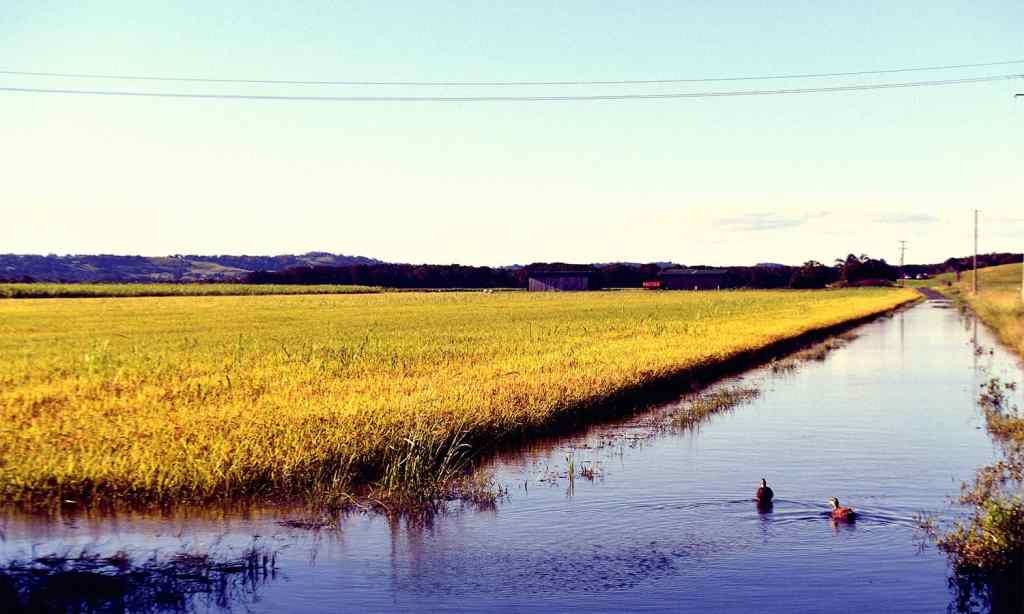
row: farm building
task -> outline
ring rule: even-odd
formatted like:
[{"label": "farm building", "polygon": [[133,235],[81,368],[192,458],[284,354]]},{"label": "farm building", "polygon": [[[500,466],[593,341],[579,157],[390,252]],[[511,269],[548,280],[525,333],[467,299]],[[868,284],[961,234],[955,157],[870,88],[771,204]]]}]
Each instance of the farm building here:
[{"label": "farm building", "polygon": [[662,288],[680,290],[702,290],[726,288],[734,287],[735,283],[728,271],[724,269],[668,269],[658,273]]},{"label": "farm building", "polygon": [[534,271],[529,274],[528,285],[528,290],[532,292],[537,291],[582,291],[594,289],[593,273],[586,271]]}]

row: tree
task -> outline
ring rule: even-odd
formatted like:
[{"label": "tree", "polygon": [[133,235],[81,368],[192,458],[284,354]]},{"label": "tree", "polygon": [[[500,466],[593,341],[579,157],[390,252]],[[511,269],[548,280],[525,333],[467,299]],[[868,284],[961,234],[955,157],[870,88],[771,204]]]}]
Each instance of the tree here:
[{"label": "tree", "polygon": [[837,263],[840,273],[840,280],[846,284],[855,284],[870,280],[884,280],[893,281],[897,279],[898,275],[897,269],[886,263],[885,259],[872,259],[864,254],[858,257],[851,254],[844,259],[837,259]]},{"label": "tree", "polygon": [[794,272],[790,281],[790,287],[796,289],[816,289],[823,288],[829,283],[835,280],[836,276],[836,270],[826,266],[818,261],[811,260],[806,262],[798,269]]}]

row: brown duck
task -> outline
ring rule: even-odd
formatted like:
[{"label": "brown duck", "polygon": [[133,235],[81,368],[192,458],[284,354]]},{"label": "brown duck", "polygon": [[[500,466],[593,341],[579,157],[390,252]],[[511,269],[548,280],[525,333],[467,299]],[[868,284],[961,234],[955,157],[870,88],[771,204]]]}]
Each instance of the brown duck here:
[{"label": "brown duck", "polygon": [[831,517],[833,520],[850,522],[855,520],[856,515],[853,509],[846,507],[841,507],[839,501],[836,497],[831,497],[829,501],[832,507],[831,512]]}]

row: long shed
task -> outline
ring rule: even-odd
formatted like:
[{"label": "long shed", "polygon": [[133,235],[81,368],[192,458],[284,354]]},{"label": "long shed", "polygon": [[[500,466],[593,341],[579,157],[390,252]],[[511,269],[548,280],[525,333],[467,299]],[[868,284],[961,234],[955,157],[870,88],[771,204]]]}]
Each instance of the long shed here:
[{"label": "long shed", "polygon": [[534,271],[529,274],[528,283],[528,290],[532,292],[539,291],[583,291],[595,289],[593,273],[586,271]]},{"label": "long shed", "polygon": [[664,289],[689,290],[705,290],[735,287],[735,281],[726,269],[692,269],[681,268],[663,270],[658,275]]}]

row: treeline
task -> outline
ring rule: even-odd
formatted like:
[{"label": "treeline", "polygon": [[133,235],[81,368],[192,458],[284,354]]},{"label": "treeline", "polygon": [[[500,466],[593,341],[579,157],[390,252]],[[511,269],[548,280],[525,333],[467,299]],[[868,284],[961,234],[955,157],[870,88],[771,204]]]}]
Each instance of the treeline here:
[{"label": "treeline", "polygon": [[836,259],[834,265],[828,266],[816,261],[809,261],[792,272],[789,287],[799,289],[821,288],[834,284],[845,286],[889,285],[900,276],[899,270],[882,259],[873,259],[863,254],[859,256],[850,254],[845,258]]},{"label": "treeline", "polygon": [[[257,284],[330,284],[379,286],[393,288],[422,288],[429,289],[462,288],[482,289],[493,288],[526,288],[531,273],[542,271],[586,271],[591,273],[593,286],[605,288],[640,288],[645,281],[656,280],[661,271],[675,266],[664,263],[591,265],[562,263],[535,263],[521,267],[496,268],[455,265],[438,265],[382,264],[335,267],[323,266],[292,267],[281,271],[261,271],[247,275],[243,282]],[[726,267],[730,286],[762,289],[783,288],[819,288],[838,282],[847,285],[860,285],[892,281],[898,277],[898,271],[884,261],[851,255],[830,267],[812,260],[801,267],[780,266]],[[698,266],[689,268],[713,268]]]},{"label": "treeline", "polygon": [[424,288],[429,289],[462,288],[482,289],[493,288],[526,288],[531,273],[538,271],[586,271],[592,274],[595,285],[602,287],[640,287],[645,280],[655,279],[662,266],[655,264],[614,264],[598,266],[555,262],[557,263],[536,263],[520,267],[481,267],[457,265],[437,265],[385,264],[332,267],[321,266],[288,268],[282,271],[260,271],[246,276],[244,282],[258,284],[349,284],[403,288]]},{"label": "treeline", "polygon": [[[0,254],[0,282],[112,282],[116,283],[185,282],[226,282],[264,284],[315,284],[360,285],[400,288],[526,288],[531,272],[543,270],[565,271],[582,270],[592,272],[594,285],[606,288],[631,288],[656,279],[661,270],[681,266],[670,263],[613,263],[603,264],[535,263],[527,266],[485,267],[454,265],[436,265],[390,264],[363,257],[311,252],[295,256],[215,256],[175,255],[161,258],[137,256],[98,255],[74,256]],[[729,286],[764,289],[779,288],[818,288],[833,284],[848,285],[870,285],[898,279],[901,270],[881,260],[852,254],[829,265],[811,260],[798,267],[770,264],[747,267],[727,267]],[[967,270],[972,266],[972,257],[950,258],[938,264],[903,266],[902,273],[912,276]],[[1021,253],[992,253],[978,255],[979,268],[1021,262]],[[688,268],[722,268],[718,267],[693,266]]]},{"label": "treeline", "polygon": [[[339,267],[321,266],[292,267],[281,271],[259,271],[246,276],[243,282],[257,284],[328,284],[377,286],[408,289],[414,288],[433,289],[463,288],[472,289],[505,288],[526,288],[531,271],[540,270],[579,271],[593,271],[604,284],[603,272],[588,265],[578,265],[563,263],[538,263],[524,267],[499,268],[482,266],[412,264],[363,264]],[[608,279],[618,279],[621,275],[610,269]]]},{"label": "treeline", "polygon": [[355,265],[338,267],[326,266],[291,267],[281,271],[259,271],[246,276],[242,282],[256,284],[289,284],[318,285],[323,284],[380,286],[394,288],[424,288],[429,289],[452,288],[494,288],[517,287],[512,272],[497,268],[454,265],[424,265],[379,264],[375,265]]},{"label": "treeline", "polygon": [[[902,270],[909,275],[915,276],[919,274],[932,275],[950,272],[966,271],[973,268],[973,255],[959,258],[949,258],[941,263],[928,265],[905,265]],[[1008,264],[1016,264],[1021,263],[1024,254],[1018,253],[999,252],[999,253],[978,254],[978,267],[983,268]]]}]

